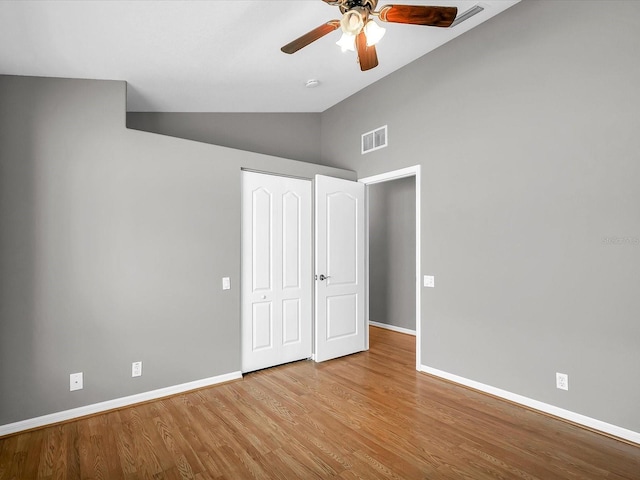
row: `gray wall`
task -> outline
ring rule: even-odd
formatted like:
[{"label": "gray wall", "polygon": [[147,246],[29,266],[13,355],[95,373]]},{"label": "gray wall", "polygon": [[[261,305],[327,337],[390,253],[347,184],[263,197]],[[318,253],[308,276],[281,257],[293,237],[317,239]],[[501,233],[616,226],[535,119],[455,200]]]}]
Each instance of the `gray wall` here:
[{"label": "gray wall", "polygon": [[[361,177],[421,163],[422,167],[422,272],[436,275],[436,288],[422,290],[422,363],[639,432],[640,318],[640,214],[639,62],[640,1],[546,1],[526,0],[494,19],[321,114],[321,160],[327,164],[359,171]],[[317,172],[348,176],[348,172],[329,172],[321,167],[125,129],[124,87],[123,83],[8,77],[0,77],[0,424],[238,370],[239,358],[240,166],[304,176]],[[360,157],[359,134],[388,123],[390,147]],[[85,390],[68,393],[68,374],[85,371]],[[568,393],[554,387],[555,371],[570,374]],[[130,362],[144,360],[144,377],[130,379]],[[219,291],[221,276],[232,276],[233,290]],[[303,153],[288,156],[314,161]]]},{"label": "gray wall", "polygon": [[415,177],[409,177],[368,186],[369,249],[369,320],[411,330],[416,328],[416,312],[415,305],[416,299],[415,276],[416,269],[415,228]]},{"label": "gray wall", "polygon": [[204,142],[227,147],[308,162],[319,163],[320,157],[320,113],[150,113],[128,112],[126,125],[130,128]]},{"label": "gray wall", "polygon": [[[125,83],[119,82],[0,76],[0,425],[138,393],[240,370],[240,231],[241,167],[305,177],[319,173],[353,179],[354,173],[131,130],[125,128]],[[69,393],[69,373],[84,371],[84,390]],[[131,379],[131,361],[143,360],[143,377]],[[231,276],[232,291],[221,291],[221,277]]]},{"label": "gray wall", "polygon": [[[422,273],[436,276],[436,289],[422,289],[422,364],[640,432],[640,273],[640,61],[640,1],[543,1],[527,0],[343,102],[322,114],[322,158],[328,164],[356,170],[363,177],[416,164],[422,165],[421,243]],[[387,123],[390,147],[360,156],[359,135]],[[569,374],[570,391],[555,389],[555,371]]]}]

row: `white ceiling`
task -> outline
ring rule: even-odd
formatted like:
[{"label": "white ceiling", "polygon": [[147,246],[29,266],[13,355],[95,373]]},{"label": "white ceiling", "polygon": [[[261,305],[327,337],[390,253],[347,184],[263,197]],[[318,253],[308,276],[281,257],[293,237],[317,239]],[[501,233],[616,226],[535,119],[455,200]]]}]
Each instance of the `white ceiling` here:
[{"label": "white ceiling", "polygon": [[[0,0],[0,74],[123,80],[128,82],[128,111],[200,112],[321,112],[376,81],[515,4],[520,0],[399,0],[402,4],[456,6],[461,14],[478,3],[485,8],[483,12],[451,29],[385,23],[388,32],[377,47],[380,66],[367,72],[360,72],[354,52],[342,53],[335,43],[341,35],[339,29],[292,55],[281,53],[280,47],[328,20],[341,18],[339,9],[320,0],[213,0],[209,1],[105,0],[44,0],[38,1]],[[312,89],[304,87],[308,79],[319,79],[319,86]],[[380,7],[390,2],[379,0]]]}]

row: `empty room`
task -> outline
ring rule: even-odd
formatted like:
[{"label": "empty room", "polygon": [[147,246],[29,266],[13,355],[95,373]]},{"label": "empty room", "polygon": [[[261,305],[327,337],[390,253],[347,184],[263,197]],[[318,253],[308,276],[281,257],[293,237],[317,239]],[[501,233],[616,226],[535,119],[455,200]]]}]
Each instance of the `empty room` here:
[{"label": "empty room", "polygon": [[373,0],[0,0],[0,479],[324,479],[640,479],[640,61],[640,2],[633,0],[406,0],[399,4]]}]

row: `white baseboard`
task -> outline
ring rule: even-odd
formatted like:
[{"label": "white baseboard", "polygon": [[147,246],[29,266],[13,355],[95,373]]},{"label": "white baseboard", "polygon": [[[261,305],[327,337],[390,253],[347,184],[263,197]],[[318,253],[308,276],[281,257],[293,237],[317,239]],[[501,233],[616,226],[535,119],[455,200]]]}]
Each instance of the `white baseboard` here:
[{"label": "white baseboard", "polygon": [[155,390],[120,398],[59,412],[0,426],[0,437],[18,432],[32,429],[106,411],[121,408],[156,399],[222,383],[242,378],[242,372],[238,371],[213,377]]},{"label": "white baseboard", "polygon": [[493,395],[525,406],[569,421],[637,444],[640,444],[640,433],[617,426],[570,411],[542,402],[478,382],[427,366],[421,365],[420,371]]},{"label": "white baseboard", "polygon": [[411,335],[416,336],[416,332],[417,331],[413,330],[388,324],[372,321],[370,319],[369,324],[373,326],[386,329],[397,332]]}]

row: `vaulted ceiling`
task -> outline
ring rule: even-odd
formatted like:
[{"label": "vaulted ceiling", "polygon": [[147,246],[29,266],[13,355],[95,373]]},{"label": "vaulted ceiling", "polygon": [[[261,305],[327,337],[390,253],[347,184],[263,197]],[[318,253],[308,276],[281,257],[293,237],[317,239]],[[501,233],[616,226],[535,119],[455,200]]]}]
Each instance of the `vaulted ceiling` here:
[{"label": "vaulted ceiling", "polygon": [[[520,0],[419,0],[401,0],[402,4],[456,6],[460,15],[479,4],[485,10],[451,29],[384,23],[387,33],[377,47],[380,66],[361,73],[355,52],[342,53],[336,43],[341,31],[333,32],[292,55],[281,53],[280,47],[327,21],[340,18],[339,9],[320,0],[262,0],[166,1],[144,0],[43,1],[3,0],[0,4],[0,74],[123,80],[128,82],[128,111],[200,112],[321,112],[360,90],[514,5]],[[311,78],[319,82],[317,87],[308,89],[305,85]]]}]

